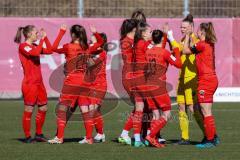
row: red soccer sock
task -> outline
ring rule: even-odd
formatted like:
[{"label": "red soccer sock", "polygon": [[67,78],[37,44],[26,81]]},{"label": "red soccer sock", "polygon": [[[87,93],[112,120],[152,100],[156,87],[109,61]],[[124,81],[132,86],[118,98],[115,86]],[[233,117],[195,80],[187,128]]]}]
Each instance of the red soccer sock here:
[{"label": "red soccer sock", "polygon": [[133,122],[134,135],[135,134],[140,134],[141,133],[142,123],[143,112],[137,111],[136,110],[133,116],[133,120],[132,118]]},{"label": "red soccer sock", "polygon": [[95,126],[97,133],[102,134],[103,134],[103,124],[104,126],[103,118],[100,112],[97,111],[96,115],[94,119]]},{"label": "red soccer sock", "polygon": [[22,124],[24,132],[26,138],[31,136],[30,127],[31,129],[31,120],[32,112],[30,112],[24,111],[22,120]]},{"label": "red soccer sock", "polygon": [[214,138],[214,136],[216,133],[215,121],[213,116],[208,116],[204,118],[204,124],[205,132],[205,136],[206,136],[208,140],[213,140]]},{"label": "red soccer sock", "polygon": [[46,113],[46,111],[44,111],[38,110],[38,112],[36,116],[36,134],[40,135],[41,133],[42,135],[42,128],[45,121]]},{"label": "red soccer sock", "polygon": [[93,128],[94,122],[93,117],[90,115],[93,115],[89,112],[85,113],[82,114],[85,128],[86,132],[86,137],[87,139],[91,139],[92,137]]},{"label": "red soccer sock", "polygon": [[162,117],[161,116],[159,120],[152,120],[151,125],[151,130],[149,135],[151,136],[149,137],[155,138],[157,134],[158,133],[159,133],[162,128],[166,125],[167,121]]},{"label": "red soccer sock", "polygon": [[66,112],[61,110],[58,110],[57,115],[57,136],[59,139],[64,137],[64,132],[66,124]]},{"label": "red soccer sock", "polygon": [[124,128],[123,129],[127,131],[131,131],[129,130],[133,128],[133,121],[132,116],[133,118],[133,114],[132,112],[125,123]]}]

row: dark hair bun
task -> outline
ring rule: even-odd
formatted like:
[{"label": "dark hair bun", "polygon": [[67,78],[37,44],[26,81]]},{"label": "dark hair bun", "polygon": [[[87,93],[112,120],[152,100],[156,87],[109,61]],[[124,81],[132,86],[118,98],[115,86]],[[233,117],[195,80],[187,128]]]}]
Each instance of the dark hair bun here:
[{"label": "dark hair bun", "polygon": [[183,22],[188,22],[193,23],[193,16],[190,14],[188,14],[183,20]]},{"label": "dark hair bun", "polygon": [[162,31],[157,29],[158,30],[153,30],[152,35],[152,39],[155,44],[160,44],[162,40],[163,34],[163,32]]}]

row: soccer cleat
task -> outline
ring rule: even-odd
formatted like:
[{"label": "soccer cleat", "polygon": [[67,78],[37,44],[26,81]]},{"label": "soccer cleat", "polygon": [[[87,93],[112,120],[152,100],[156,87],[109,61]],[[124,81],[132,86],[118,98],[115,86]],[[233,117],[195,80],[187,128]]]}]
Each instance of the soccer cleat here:
[{"label": "soccer cleat", "polygon": [[[216,134],[214,137],[214,141],[215,145],[216,145],[220,144],[220,139]],[[204,137],[201,142],[201,143],[205,143],[207,140],[207,139],[204,135]]]},{"label": "soccer cleat", "polygon": [[158,138],[158,142],[162,144],[165,144],[166,142],[166,140],[165,139],[161,137],[161,134]]},{"label": "soccer cleat", "polygon": [[23,142],[26,143],[32,143],[34,140],[30,137],[32,136],[26,138],[26,140],[25,138]]},{"label": "soccer cleat", "polygon": [[77,143],[82,144],[93,144],[93,138],[89,139],[88,140],[85,136],[84,139],[81,140]]},{"label": "soccer cleat", "polygon": [[153,138],[148,135],[148,137],[147,135],[145,139],[153,146],[158,148],[162,148],[166,146],[164,144],[160,144],[157,139]]},{"label": "soccer cleat", "polygon": [[43,134],[37,135],[39,134],[35,134],[35,138],[34,139],[38,142],[47,142],[48,140]]},{"label": "soccer cleat", "polygon": [[179,140],[176,144],[181,145],[190,145],[190,141],[188,140],[186,140],[182,138],[183,139]]},{"label": "soccer cleat", "polygon": [[118,142],[121,143],[129,145],[131,145],[131,138],[129,136],[123,137],[120,136],[118,139]]},{"label": "soccer cleat", "polygon": [[220,143],[220,139],[216,134],[214,137],[214,143],[215,145],[219,145]]},{"label": "soccer cleat", "polygon": [[196,147],[202,149],[207,148],[211,148],[216,147],[216,146],[213,139],[212,141],[207,140],[203,143],[197,144]]},{"label": "soccer cleat", "polygon": [[150,146],[149,141],[145,140],[144,142],[145,146],[149,146],[149,144]]},{"label": "soccer cleat", "polygon": [[133,145],[135,147],[145,147],[144,143],[140,141],[135,141]]},{"label": "soccer cleat", "polygon": [[105,142],[105,134],[101,134],[97,133],[97,134],[94,138],[94,143],[98,143]]},{"label": "soccer cleat", "polygon": [[54,139],[48,140],[49,145],[50,144],[62,144],[63,142],[63,138],[58,138],[57,136],[53,138]]}]

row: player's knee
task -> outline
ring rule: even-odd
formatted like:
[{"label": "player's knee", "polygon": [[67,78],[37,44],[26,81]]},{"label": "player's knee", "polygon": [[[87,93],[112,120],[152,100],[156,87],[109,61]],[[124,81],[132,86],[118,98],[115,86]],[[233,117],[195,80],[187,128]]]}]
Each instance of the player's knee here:
[{"label": "player's knee", "polygon": [[24,109],[25,112],[33,112],[34,107],[32,106],[25,106]]},{"label": "player's knee", "polygon": [[194,113],[193,105],[189,105],[189,111],[192,113]]},{"label": "player's knee", "polygon": [[180,104],[178,105],[179,111],[185,112],[185,104]]},{"label": "player's knee", "polygon": [[87,113],[89,110],[88,106],[80,106],[81,112],[83,113]]},{"label": "player's knee", "polygon": [[160,114],[159,110],[153,110],[153,119],[156,120],[160,119]]},{"label": "player's knee", "polygon": [[96,105],[93,104],[89,105],[89,111],[95,110],[95,106]]},{"label": "player's knee", "polygon": [[94,107],[96,110],[100,111],[101,106],[97,104],[95,104]]},{"label": "player's knee", "polygon": [[212,114],[211,107],[203,105],[201,105],[201,110],[204,116],[205,117],[213,115]]},{"label": "player's knee", "polygon": [[136,102],[135,110],[138,111],[143,112],[144,104],[143,102]]},{"label": "player's knee", "polygon": [[67,109],[68,107],[64,105],[58,105],[57,110],[67,112]]},{"label": "player's knee", "polygon": [[43,105],[45,106],[39,106],[38,109],[42,111],[45,111],[45,113],[48,109],[47,105]]},{"label": "player's knee", "polygon": [[202,111],[202,112],[204,116],[205,117],[212,116],[212,112],[210,111]]},{"label": "player's knee", "polygon": [[168,111],[164,111],[162,115],[162,116],[166,121],[170,120],[171,116],[171,114],[170,110]]}]

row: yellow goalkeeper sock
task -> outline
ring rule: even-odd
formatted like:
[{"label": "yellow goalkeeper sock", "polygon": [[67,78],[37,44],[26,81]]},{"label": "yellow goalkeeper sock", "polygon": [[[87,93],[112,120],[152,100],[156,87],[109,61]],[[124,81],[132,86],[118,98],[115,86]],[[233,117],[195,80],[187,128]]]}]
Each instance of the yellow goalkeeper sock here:
[{"label": "yellow goalkeeper sock", "polygon": [[187,112],[179,111],[179,118],[181,133],[183,139],[188,140],[189,140],[189,122],[188,117],[186,113]]}]

